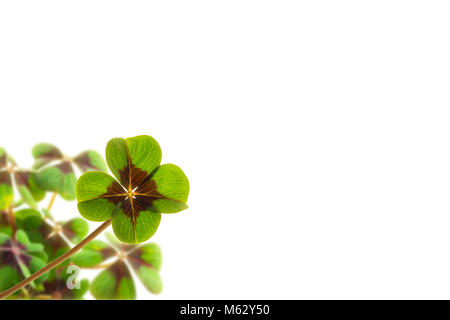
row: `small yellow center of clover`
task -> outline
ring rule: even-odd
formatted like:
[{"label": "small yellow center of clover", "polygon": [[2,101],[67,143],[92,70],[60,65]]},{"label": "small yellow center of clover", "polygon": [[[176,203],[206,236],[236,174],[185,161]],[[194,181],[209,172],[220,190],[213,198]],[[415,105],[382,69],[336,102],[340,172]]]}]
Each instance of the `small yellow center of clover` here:
[{"label": "small yellow center of clover", "polygon": [[121,251],[117,253],[117,256],[119,260],[126,260],[127,258],[127,254],[123,251],[121,249]]},{"label": "small yellow center of clover", "polygon": [[136,197],[135,190],[136,192],[137,187],[133,189],[130,188],[126,193],[126,198],[129,199],[135,199]]},{"label": "small yellow center of clover", "polygon": [[62,231],[62,226],[59,224],[55,224],[53,228],[53,232],[56,233],[61,233]]}]

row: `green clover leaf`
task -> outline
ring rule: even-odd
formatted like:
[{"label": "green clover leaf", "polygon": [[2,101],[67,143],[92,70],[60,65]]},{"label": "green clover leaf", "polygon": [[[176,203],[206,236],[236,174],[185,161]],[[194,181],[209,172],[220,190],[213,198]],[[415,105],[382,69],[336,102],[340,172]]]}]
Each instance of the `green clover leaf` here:
[{"label": "green clover leaf", "polygon": [[76,197],[75,189],[76,181],[76,177],[73,165],[79,168],[80,171],[84,172],[96,170],[105,171],[107,170],[105,162],[99,153],[91,150],[85,151],[73,158],[67,157],[54,145],[46,143],[41,143],[33,146],[32,154],[35,159],[33,169],[40,169],[36,175],[36,182],[39,187],[48,191],[58,192],[65,200],[74,200]]},{"label": "green clover leaf", "polygon": [[99,300],[132,300],[136,299],[136,292],[134,283],[129,270],[126,264],[121,260],[119,260],[107,269],[101,272],[93,281],[90,289],[93,296]]},{"label": "green clover leaf", "polygon": [[35,173],[31,171],[18,169],[15,162],[7,153],[4,148],[0,148],[0,210],[4,210],[10,206],[14,200],[13,183],[13,178],[17,189],[17,190],[23,201],[33,208],[37,208],[37,202],[41,201],[45,196],[45,191],[37,186]]},{"label": "green clover leaf", "polygon": [[81,267],[86,268],[90,268],[98,266],[106,260],[116,255],[116,251],[111,246],[104,242],[100,240],[93,240],[83,248],[83,250],[79,252],[72,256],[72,262]]},{"label": "green clover leaf", "polygon": [[149,243],[141,245],[126,245],[121,243],[110,234],[106,234],[110,244],[104,242],[99,240],[95,240],[86,246],[83,250],[72,256],[72,262],[81,267],[89,268],[100,267],[107,260],[114,257],[112,261],[106,267],[92,282],[91,291],[92,295],[97,299],[136,299],[136,294],[135,287],[131,271],[129,265],[146,288],[151,292],[156,294],[162,292],[162,282],[159,273],[161,267],[162,259],[161,251],[158,245],[154,243]]},{"label": "green clover leaf", "polygon": [[189,192],[189,183],[187,177],[178,166],[171,164],[160,165],[162,155],[160,147],[156,140],[149,136],[138,136],[126,139],[116,138],[109,141],[106,148],[106,160],[109,167],[116,179],[103,172],[89,172],[82,175],[77,182],[77,196],[79,213],[85,218],[92,221],[105,221],[111,218],[114,232],[121,241],[128,243],[141,243],[150,238],[158,228],[162,213],[175,213],[187,208],[186,204]]},{"label": "green clover leaf", "polygon": [[139,278],[146,288],[151,292],[156,294],[162,292],[162,281],[159,275],[160,267],[161,269],[162,258],[161,251],[158,245],[154,243],[149,243],[141,246],[136,249],[128,254],[127,259],[133,268]]}]

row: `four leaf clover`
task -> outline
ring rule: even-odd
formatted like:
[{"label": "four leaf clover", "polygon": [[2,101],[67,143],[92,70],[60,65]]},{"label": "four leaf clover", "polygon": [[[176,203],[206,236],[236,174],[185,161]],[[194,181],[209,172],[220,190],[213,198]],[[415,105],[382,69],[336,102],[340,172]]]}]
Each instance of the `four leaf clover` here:
[{"label": "four leaf clover", "polygon": [[136,292],[134,282],[128,264],[130,266],[147,289],[153,293],[160,293],[162,290],[162,283],[159,273],[161,267],[162,259],[161,251],[158,245],[154,243],[149,243],[141,245],[126,245],[119,242],[112,234],[108,235],[109,244],[99,240],[95,240],[88,244],[83,250],[72,257],[72,262],[81,267],[90,268],[101,266],[101,264],[113,257],[116,257],[93,281],[91,287],[91,293],[97,299],[136,299]]},{"label": "four leaf clover", "polygon": [[[106,148],[106,164],[101,155],[94,151],[85,151],[73,158],[67,157],[54,145],[46,143],[37,144],[32,151],[35,162],[32,170],[19,169],[10,155],[0,146],[0,292],[11,287],[46,266],[47,262],[61,256],[86,237],[89,227],[87,221],[81,218],[75,218],[65,222],[57,222],[49,211],[55,198],[54,194],[47,209],[38,210],[37,203],[45,197],[47,191],[58,193],[67,201],[77,198],[79,212],[85,218],[92,221],[111,221],[115,236],[107,233],[108,243],[98,240],[92,240],[79,252],[53,269],[33,281],[29,280],[29,286],[15,292],[11,297],[18,299],[81,299],[88,288],[96,299],[136,299],[136,292],[132,272],[136,275],[150,292],[159,293],[162,289],[162,282],[159,273],[162,261],[160,248],[154,243],[141,244],[152,236],[158,228],[162,213],[175,213],[185,209],[189,191],[189,180],[178,166],[171,164],[160,164],[162,156],[159,144],[151,136],[139,136],[126,139],[118,138],[110,140]],[[81,287],[71,289],[66,286],[70,275],[69,268],[74,264],[87,268],[105,268],[91,283],[85,279],[81,281]],[[14,202],[13,187],[18,191],[22,200]],[[75,167],[84,173],[77,181]],[[105,173],[108,167],[113,175]],[[28,208],[19,208],[25,203]]]},{"label": "four leaf clover", "polygon": [[112,224],[114,232],[121,241],[128,243],[139,243],[147,240],[154,234],[159,225],[162,213],[175,213],[187,208],[186,202],[189,194],[189,183],[187,177],[178,166],[171,164],[160,165],[162,155],[160,147],[156,140],[149,136],[139,136],[125,139],[117,138],[110,140],[106,148],[106,162],[116,179],[103,172],[89,172],[82,175],[77,182],[77,196],[79,213],[85,218],[92,221],[105,221],[112,218]]}]

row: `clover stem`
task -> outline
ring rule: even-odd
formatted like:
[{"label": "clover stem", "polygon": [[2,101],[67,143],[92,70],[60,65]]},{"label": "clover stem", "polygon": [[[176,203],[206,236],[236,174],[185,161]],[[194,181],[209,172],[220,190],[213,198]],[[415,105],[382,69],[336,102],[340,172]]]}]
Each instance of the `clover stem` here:
[{"label": "clover stem", "polygon": [[13,210],[13,206],[10,205],[7,210],[11,226],[12,230],[12,237],[15,241],[16,236],[16,232],[17,230],[15,218]]},{"label": "clover stem", "polygon": [[56,191],[55,193],[54,191],[52,195],[49,203],[47,209],[48,210],[50,211],[53,205],[57,195]]},{"label": "clover stem", "polygon": [[112,221],[113,220],[109,219],[102,224],[95,230],[79,243],[71,249],[64,254],[60,256],[27,278],[23,280],[14,286],[0,293],[0,299],[4,299],[15,292],[21,289],[30,283],[44,274],[48,272],[59,265],[81,249],[100,234],[107,228],[111,225]]}]

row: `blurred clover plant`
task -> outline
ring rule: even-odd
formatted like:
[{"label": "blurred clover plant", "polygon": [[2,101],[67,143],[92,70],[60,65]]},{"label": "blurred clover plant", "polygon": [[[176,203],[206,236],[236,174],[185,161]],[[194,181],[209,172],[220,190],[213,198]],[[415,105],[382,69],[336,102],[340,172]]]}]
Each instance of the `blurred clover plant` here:
[{"label": "blurred clover plant", "polygon": [[47,191],[53,191],[59,193],[65,200],[74,200],[76,197],[75,186],[77,180],[74,169],[74,164],[80,171],[84,172],[92,170],[103,171],[107,170],[106,165],[102,157],[98,152],[90,150],[81,153],[73,158],[66,156],[54,145],[47,143],[41,143],[34,146],[32,150],[32,155],[36,159],[32,169],[39,170],[36,174],[36,182],[39,187]]},{"label": "blurred clover plant", "polygon": [[89,243],[82,251],[77,253],[72,257],[72,261],[78,266],[86,268],[105,268],[92,282],[91,291],[92,295],[97,299],[135,299],[136,295],[134,282],[128,265],[130,266],[146,288],[151,292],[156,294],[162,292],[162,283],[159,273],[161,267],[162,259],[161,251],[158,245],[154,243],[148,243],[141,245],[132,245],[120,243],[112,234],[107,234],[109,244],[99,240],[95,240]]},{"label": "blurred clover plant", "polygon": [[[91,150],[85,151],[72,158],[65,155],[54,145],[46,143],[37,144],[31,151],[35,161],[31,169],[19,168],[14,159],[0,146],[0,299],[82,299],[89,290],[95,299],[136,299],[135,283],[132,274],[133,272],[149,291],[156,294],[162,291],[162,281],[159,275],[162,258],[160,247],[154,243],[144,243],[157,231],[161,218],[161,213],[175,213],[185,209],[189,191],[188,179],[180,168],[172,164],[161,164],[162,153],[159,144],[151,136],[139,136],[125,139],[116,138],[109,141],[106,148],[106,164],[101,154]],[[83,218],[75,216],[67,221],[56,220],[52,207],[57,195],[68,201],[77,199],[79,212]],[[78,281],[78,270],[92,268],[103,269],[91,283],[86,279]],[[107,242],[94,239],[111,225],[115,235],[106,232]],[[89,235],[89,225],[86,220],[104,222]],[[47,207],[40,207],[39,202],[46,198],[47,192],[52,192]],[[76,167],[83,173],[77,182]],[[112,175],[107,174],[108,166]]]},{"label": "blurred clover plant", "polygon": [[41,201],[45,196],[45,191],[38,186],[36,182],[36,174],[32,170],[20,169],[12,157],[7,153],[5,149],[0,147],[0,210],[5,210],[12,204],[14,199],[13,182],[14,181],[17,190],[21,198],[18,203],[24,202],[32,208],[37,208],[37,202]]}]

